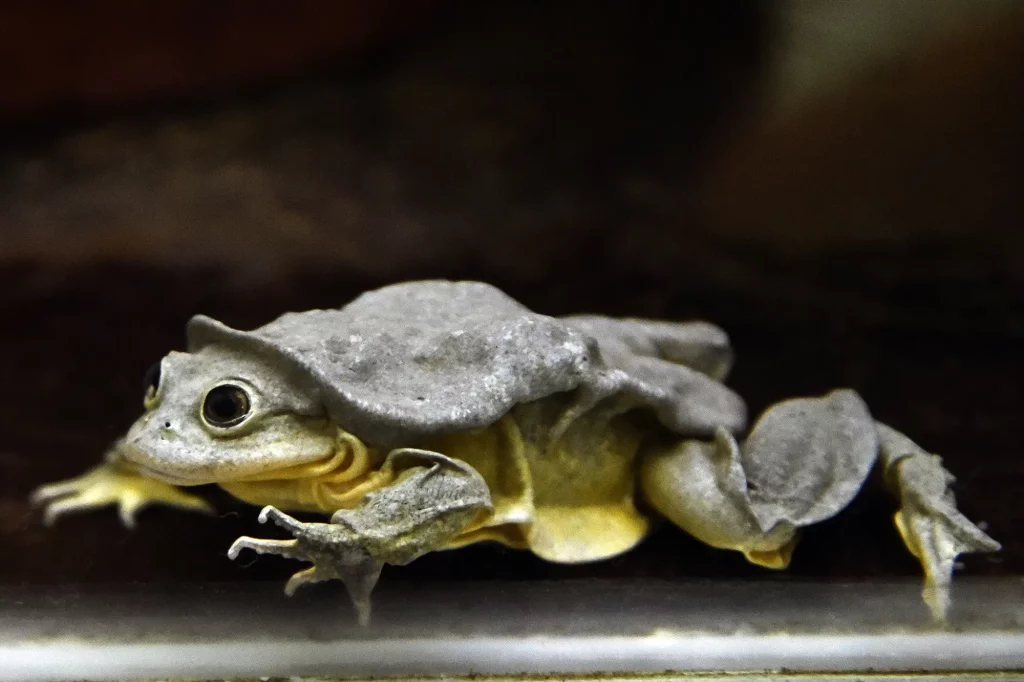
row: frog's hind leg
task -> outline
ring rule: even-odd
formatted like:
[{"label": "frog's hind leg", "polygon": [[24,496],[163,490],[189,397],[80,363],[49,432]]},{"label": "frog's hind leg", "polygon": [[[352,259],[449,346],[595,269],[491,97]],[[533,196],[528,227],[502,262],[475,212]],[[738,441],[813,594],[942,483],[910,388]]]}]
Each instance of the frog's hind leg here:
[{"label": "frog's hind leg", "polygon": [[797,541],[796,526],[783,522],[765,530],[759,524],[751,508],[746,477],[741,464],[739,447],[732,435],[725,429],[718,429],[712,442],[689,440],[650,454],[642,461],[640,483],[645,498],[659,512],[676,525],[710,546],[742,552],[750,562],[769,568],[782,569],[787,567]]},{"label": "frog's hind leg", "polygon": [[881,423],[877,423],[881,461],[887,486],[898,496],[900,507],[893,519],[909,551],[921,562],[925,575],[924,597],[936,616],[943,617],[949,601],[949,589],[956,558],[961,553],[998,551],[1001,546],[958,511],[950,485],[955,479],[942,465],[941,458],[927,452],[901,433]]},{"label": "frog's hind leg", "polygon": [[641,484],[650,504],[680,527],[712,546],[739,550],[754,564],[784,569],[795,544],[796,530],[834,515],[856,495],[875,462],[877,447],[873,421],[859,397],[853,391],[835,391],[822,397],[793,399],[774,404],[760,418],[741,447],[727,430],[719,428],[712,443],[688,441],[648,456],[642,465]]},{"label": "frog's hind leg", "polygon": [[909,550],[921,561],[925,574],[925,599],[937,619],[944,620],[955,559],[961,552],[998,551],[999,545],[957,511],[949,485],[953,478],[941,465],[941,459],[926,452],[897,431],[874,421],[856,392],[839,389],[823,397],[786,400],[767,409],[741,446],[724,428],[717,431],[713,442],[687,441],[646,455],[641,467],[641,486],[648,501],[672,522],[711,546],[742,551],[751,562],[772,567],[784,567],[792,550],[797,529],[827,519],[846,507],[859,491],[877,461],[901,505],[894,520]]}]

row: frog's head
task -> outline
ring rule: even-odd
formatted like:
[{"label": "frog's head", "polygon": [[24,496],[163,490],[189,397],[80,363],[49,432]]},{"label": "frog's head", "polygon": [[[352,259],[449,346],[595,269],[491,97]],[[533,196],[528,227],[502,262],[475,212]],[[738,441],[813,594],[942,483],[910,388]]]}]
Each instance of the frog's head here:
[{"label": "frog's head", "polygon": [[335,452],[337,432],[313,392],[303,387],[302,379],[268,357],[223,343],[212,343],[188,353],[172,352],[151,368],[146,377],[145,413],[133,424],[125,439],[124,455],[147,475],[180,485],[229,482],[271,475],[281,470],[330,458]]}]

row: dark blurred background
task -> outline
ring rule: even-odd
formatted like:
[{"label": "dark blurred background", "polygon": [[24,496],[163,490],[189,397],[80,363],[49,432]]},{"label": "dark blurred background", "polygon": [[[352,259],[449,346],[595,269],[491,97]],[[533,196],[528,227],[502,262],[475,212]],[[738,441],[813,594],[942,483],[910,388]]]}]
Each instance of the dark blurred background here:
[{"label": "dark blurred background", "polygon": [[[367,287],[417,277],[479,278],[493,282],[542,313],[581,312],[715,320],[730,331],[739,356],[732,384],[757,412],[775,400],[849,385],[862,393],[877,416],[946,458],[962,509],[1006,545],[1002,555],[964,557],[964,575],[1024,574],[1024,450],[1018,426],[1024,413],[1024,372],[1017,357],[1024,331],[1024,246],[1021,157],[1024,146],[1024,4],[1013,0],[802,0],[724,3],[671,0],[589,2],[457,1],[84,0],[78,3],[16,0],[0,4],[0,542],[0,583],[162,582],[284,578],[298,565],[268,557],[231,563],[224,551],[239,534],[266,535],[252,509],[207,490],[223,514],[211,519],[157,508],[144,511],[136,531],[122,530],[113,511],[70,517],[45,530],[26,497],[36,485],[90,468],[140,411],[143,370],[170,349],[182,348],[184,321],[199,311],[245,329],[290,309],[339,306]],[[872,487],[844,514],[807,532],[789,574],[771,574],[665,527],[630,555],[592,566],[555,566],[507,549],[479,547],[431,556],[385,573],[393,580],[518,579],[606,576],[874,579],[918,574],[890,522],[894,502]]]}]

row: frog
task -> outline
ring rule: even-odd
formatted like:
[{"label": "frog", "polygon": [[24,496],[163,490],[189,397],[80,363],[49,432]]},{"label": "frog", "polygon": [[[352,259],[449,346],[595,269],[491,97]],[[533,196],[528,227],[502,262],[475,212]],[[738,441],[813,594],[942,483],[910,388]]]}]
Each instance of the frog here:
[{"label": "frog", "polygon": [[804,528],[831,518],[848,506],[876,470],[897,501],[895,529],[923,569],[924,598],[935,619],[945,619],[955,562],[962,553],[999,551],[1000,545],[959,511],[943,461],[889,425],[876,421],[855,389],[839,388],[820,395],[785,399],[767,407],[750,426],[745,401],[724,383],[735,358],[727,332],[712,323],[580,314],[557,317],[536,313],[492,285],[471,281],[427,280],[394,284],[364,293],[340,308],[291,312],[251,331],[238,330],[200,314],[187,322],[187,351],[171,351],[146,373],[143,413],[94,468],[79,477],[40,486],[32,496],[49,524],[65,514],[116,504],[125,525],[134,525],[137,512],[151,503],[207,512],[210,506],[186,488],[215,483],[242,502],[262,508],[257,519],[278,525],[290,539],[239,537],[226,552],[234,560],[244,551],[278,555],[310,564],[287,579],[287,595],[308,584],[340,579],[362,624],[369,621],[370,597],[385,565],[405,565],[428,553],[491,541],[559,563],[595,562],[628,552],[665,521],[718,550],[737,551],[751,563],[770,569],[786,569]]}]

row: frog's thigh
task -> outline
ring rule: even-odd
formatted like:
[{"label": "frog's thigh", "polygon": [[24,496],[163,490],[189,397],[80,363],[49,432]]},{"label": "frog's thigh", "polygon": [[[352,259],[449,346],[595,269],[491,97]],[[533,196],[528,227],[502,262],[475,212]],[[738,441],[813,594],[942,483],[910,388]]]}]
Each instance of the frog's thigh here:
[{"label": "frog's thigh", "polygon": [[749,506],[745,476],[740,465],[738,444],[726,430],[720,429],[712,442],[684,441],[648,454],[641,463],[641,489],[648,502],[673,523],[705,543],[717,548],[740,551],[752,563],[771,568],[785,568],[789,563],[796,540],[795,527],[786,523],[777,523],[766,532],[759,525]]}]

